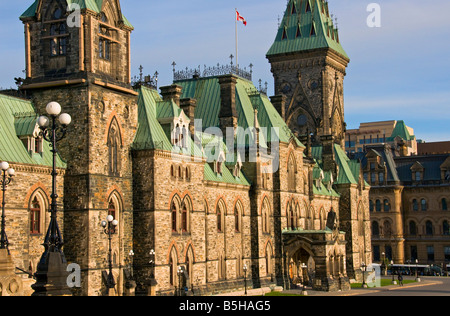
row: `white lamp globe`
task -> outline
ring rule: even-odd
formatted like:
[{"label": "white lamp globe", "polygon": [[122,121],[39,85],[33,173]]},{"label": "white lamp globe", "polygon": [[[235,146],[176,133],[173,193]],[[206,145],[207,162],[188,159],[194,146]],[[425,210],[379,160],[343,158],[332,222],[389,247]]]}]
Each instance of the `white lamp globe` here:
[{"label": "white lamp globe", "polygon": [[49,115],[53,115],[56,116],[60,114],[61,112],[61,107],[59,103],[55,102],[51,102],[46,106],[46,110]]},{"label": "white lamp globe", "polygon": [[7,162],[1,162],[0,164],[0,168],[4,171],[8,170],[9,167],[9,163]]},{"label": "white lamp globe", "polygon": [[114,227],[118,226],[118,221],[117,220],[113,220],[112,223],[112,224]]},{"label": "white lamp globe", "polygon": [[59,120],[62,125],[66,126],[70,125],[71,121],[72,120],[70,115],[66,113],[64,113],[59,116]]},{"label": "white lamp globe", "polygon": [[48,127],[50,122],[48,117],[44,116],[40,116],[37,121],[38,126],[44,128]]},{"label": "white lamp globe", "polygon": [[105,227],[107,226],[107,222],[106,221],[102,221],[101,223],[102,227],[106,228]]},{"label": "white lamp globe", "polygon": [[107,221],[110,222],[111,222],[115,219],[114,218],[112,215],[108,215],[107,217]]},{"label": "white lamp globe", "polygon": [[15,170],[11,168],[7,170],[7,174],[11,177],[15,176]]}]

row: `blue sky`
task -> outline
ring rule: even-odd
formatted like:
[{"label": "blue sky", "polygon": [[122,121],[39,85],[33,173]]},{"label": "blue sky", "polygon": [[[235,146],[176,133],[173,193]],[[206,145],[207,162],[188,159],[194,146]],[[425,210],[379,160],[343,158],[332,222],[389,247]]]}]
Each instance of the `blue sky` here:
[{"label": "blue sky", "polygon": [[[341,43],[351,59],[345,81],[345,111],[348,128],[357,128],[361,122],[384,120],[404,120],[407,125],[414,128],[417,138],[427,141],[437,141],[450,140],[449,120],[450,116],[450,20],[447,15],[450,10],[450,0],[423,1],[419,0],[383,0],[377,1],[381,8],[381,28],[368,28],[366,21],[368,4],[376,1],[354,0],[332,0],[328,5],[338,20]],[[132,34],[132,75],[138,75],[138,66],[143,65],[145,74],[160,73],[159,86],[172,84],[172,61],[177,62],[177,69],[210,66],[229,63],[229,55],[235,53],[235,33],[234,8],[238,9],[248,22],[247,27],[239,25],[239,62],[242,67],[254,64],[253,80],[257,86],[258,79],[269,82],[269,94],[273,93],[273,78],[265,55],[276,35],[278,19],[282,17],[286,6],[286,0],[193,0],[187,1],[121,0],[123,12],[136,29]],[[0,8],[0,87],[6,88],[14,85],[14,77],[23,76],[24,62],[24,50],[23,27],[18,17],[34,1],[30,0],[2,1]]]}]

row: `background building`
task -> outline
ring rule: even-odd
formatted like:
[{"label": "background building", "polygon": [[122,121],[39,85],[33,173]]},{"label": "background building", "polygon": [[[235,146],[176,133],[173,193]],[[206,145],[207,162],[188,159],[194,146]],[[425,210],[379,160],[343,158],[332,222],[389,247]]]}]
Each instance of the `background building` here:
[{"label": "background building", "polygon": [[383,145],[366,145],[366,153],[353,155],[360,158],[363,167],[364,177],[371,186],[370,195],[370,213],[372,232],[373,260],[377,262],[387,259],[397,264],[403,264],[418,261],[422,264],[435,264],[441,266],[447,265],[450,261],[450,213],[448,205],[450,198],[450,154],[411,156],[402,156],[393,145],[385,144]]},{"label": "background building", "polygon": [[365,123],[361,123],[359,129],[347,130],[345,146],[348,153],[364,152],[366,146],[377,144],[382,144],[387,143],[395,146],[401,148],[401,153],[406,156],[417,154],[417,140],[414,134],[414,130],[406,125],[404,121],[397,121],[394,120],[390,121],[385,121]]}]

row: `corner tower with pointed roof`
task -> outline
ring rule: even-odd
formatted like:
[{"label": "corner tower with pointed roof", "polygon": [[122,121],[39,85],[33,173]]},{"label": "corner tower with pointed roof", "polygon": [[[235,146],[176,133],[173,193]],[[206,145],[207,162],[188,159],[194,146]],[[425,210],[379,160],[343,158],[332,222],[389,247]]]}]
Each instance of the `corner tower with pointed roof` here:
[{"label": "corner tower with pointed roof", "polygon": [[[104,256],[108,250],[107,240],[101,229],[101,221],[111,214],[120,223],[114,236],[112,253],[118,265],[122,265],[125,255],[132,249],[133,222],[131,145],[137,129],[137,93],[131,88],[130,67],[130,35],[133,28],[121,12],[120,0],[35,0],[20,17],[25,26],[26,78],[21,88],[30,96],[37,113],[46,114],[46,105],[53,101],[60,103],[63,111],[73,116],[67,131],[67,137],[59,143],[58,149],[67,166],[64,177],[64,194],[60,201],[65,203],[61,213],[64,217],[64,251],[68,262],[75,262],[81,266],[81,287],[74,292],[85,295],[100,295],[107,291],[98,268],[104,266]],[[123,276],[116,276],[116,283],[121,284]]]},{"label": "corner tower with pointed roof", "polygon": [[328,2],[324,0],[289,0],[284,17],[280,24],[274,43],[268,52],[267,57],[271,65],[275,83],[275,94],[286,96],[285,120],[289,127],[300,136],[313,133],[318,144],[321,138],[332,139],[344,149],[346,124],[344,118],[344,112],[343,83],[349,59],[341,44],[337,28],[334,24],[328,6]]}]

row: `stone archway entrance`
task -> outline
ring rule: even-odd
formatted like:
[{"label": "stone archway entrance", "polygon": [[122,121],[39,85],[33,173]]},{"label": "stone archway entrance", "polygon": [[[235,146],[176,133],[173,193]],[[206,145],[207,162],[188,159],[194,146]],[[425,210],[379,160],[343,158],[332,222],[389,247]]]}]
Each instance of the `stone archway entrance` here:
[{"label": "stone archway entrance", "polygon": [[345,267],[345,234],[337,231],[327,230],[313,231],[292,230],[283,232],[283,249],[285,261],[285,286],[295,287],[301,285],[311,286],[314,290],[325,291],[329,291],[350,290],[350,284]]}]

